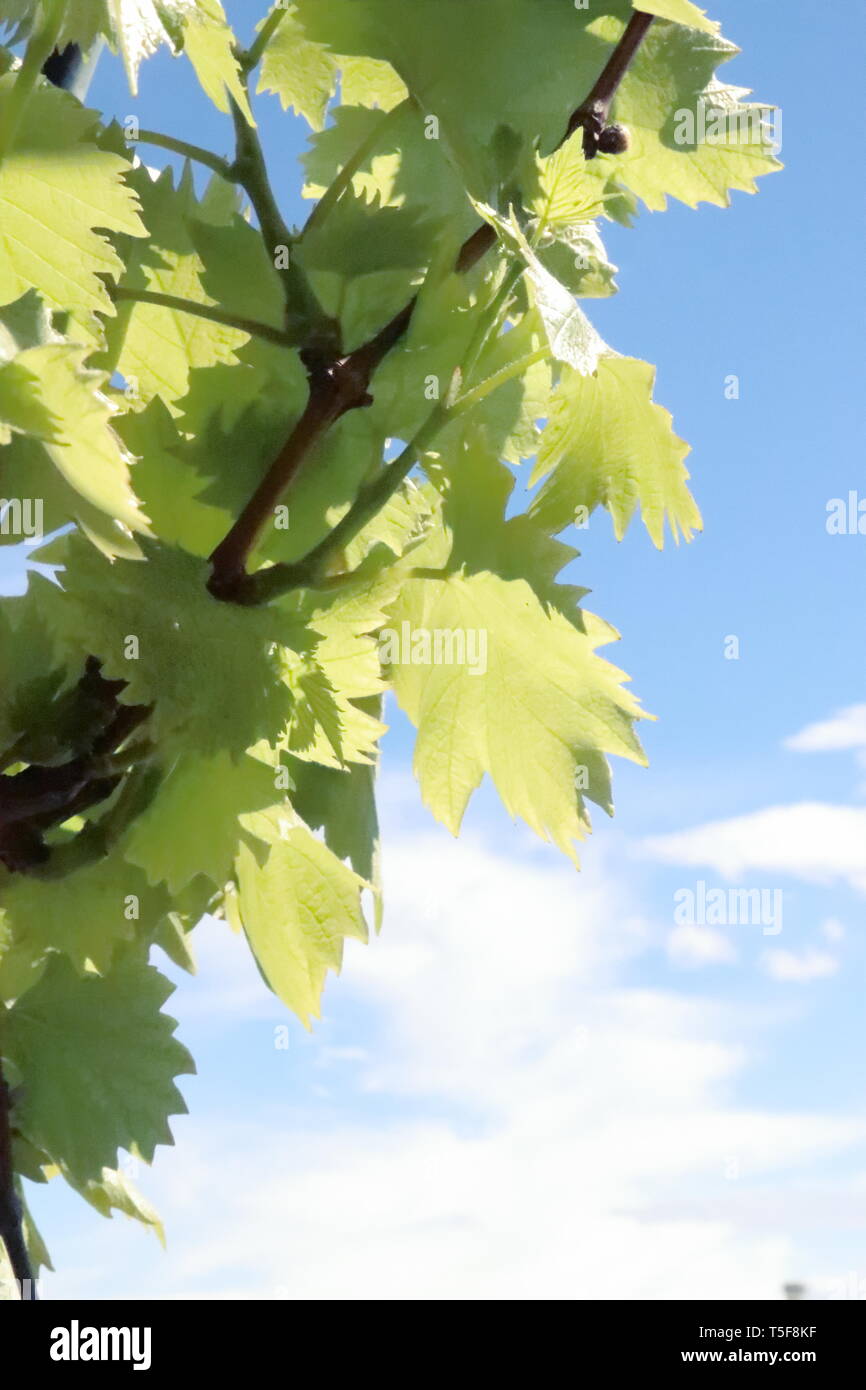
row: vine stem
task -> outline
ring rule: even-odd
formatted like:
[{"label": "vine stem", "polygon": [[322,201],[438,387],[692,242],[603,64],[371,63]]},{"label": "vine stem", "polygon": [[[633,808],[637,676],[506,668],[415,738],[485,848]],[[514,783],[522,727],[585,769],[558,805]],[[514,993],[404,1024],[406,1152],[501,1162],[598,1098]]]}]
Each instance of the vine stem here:
[{"label": "vine stem", "polygon": [[413,439],[385,469],[361,489],[350,509],[325,538],[295,565],[272,565],[247,578],[241,592],[241,602],[252,606],[261,604],[299,587],[317,587],[324,577],[327,566],[334,554],[349,544],[380,511],[408,475],[441,430],[452,418],[452,411],[441,402],[431,413]]},{"label": "vine stem", "polygon": [[[283,283],[287,326],[295,320],[300,320],[310,351],[323,358],[339,351],[339,325],[325,313],[305,273],[292,254],[297,239],[288,227],[281,213],[271,185],[263,152],[257,132],[248,122],[237,102],[232,97],[231,106],[236,138],[236,156],[232,169],[234,180],[244,188],[254,209],[266,250]],[[281,257],[285,257],[286,265],[280,265]]]},{"label": "vine stem", "polygon": [[42,73],[43,67],[54,51],[61,32],[67,6],[67,0],[43,0],[39,26],[32,34],[28,42],[22,62],[6,103],[3,119],[0,125],[0,162],[12,151],[28,104]]},{"label": "vine stem", "polygon": [[585,101],[572,113],[564,135],[556,148],[560,148],[579,127],[584,131],[584,152],[587,159],[593,158],[598,151],[598,138],[607,122],[613,101],[625,75],[646,37],[656,16],[641,11],[635,11],[606,65]]},{"label": "vine stem", "polygon": [[452,409],[452,415],[456,417],[466,412],[501,386],[522,375],[533,366],[549,358],[550,350],[547,345],[511,362],[467,392],[458,397]]},{"label": "vine stem", "polygon": [[234,315],[216,305],[201,304],[181,297],[155,291],[115,286],[110,292],[114,302],[128,302],[154,305],[189,314],[283,346],[294,346],[295,340],[282,329],[240,316]]},{"label": "vine stem", "polygon": [[487,310],[478,325],[463,364],[463,380],[468,379],[472,374],[492,333],[498,331],[506,313],[508,304],[522,273],[522,264],[516,263],[506,271],[501,285],[495,293]]},{"label": "vine stem", "polygon": [[151,129],[140,129],[135,143],[143,143],[155,146],[201,164],[228,181],[235,181],[233,167],[230,161],[205,148]]},{"label": "vine stem", "polygon": [[16,1190],[12,1154],[12,1134],[11,1115],[13,1102],[10,1089],[0,1064],[0,1233],[22,1300],[35,1301],[37,1297],[33,1273],[24,1235],[22,1206]]},{"label": "vine stem", "polygon": [[271,11],[263,22],[253,42],[248,49],[238,54],[238,60],[242,71],[246,74],[251,73],[261,60],[267,47],[288,12],[286,5],[277,5]]},{"label": "vine stem", "polygon": [[321,587],[346,581],[349,576],[327,576],[327,569],[332,558],[354,540],[390,499],[444,427],[470,410],[494,391],[549,356],[549,348],[543,347],[508,364],[472,389],[449,402],[437,405],[414,437],[395,460],[360,490],[349,510],[328,535],[300,561],[292,565],[279,564],[267,567],[246,578],[240,590],[240,602],[255,607],[299,587]]},{"label": "vine stem", "polygon": [[312,384],[305,409],[280,453],[225,538],[210,556],[212,575],[208,588],[214,597],[246,602],[240,595],[241,588],[247,590],[250,582],[245,573],[245,562],[263,528],[265,522],[308,453],[326,431],[351,405],[351,398],[345,395],[338,385],[330,390],[329,377],[323,376]]},{"label": "vine stem", "polygon": [[[331,426],[346,412],[371,404],[370,383],[376,369],[409,328],[417,302],[417,295],[366,344],[345,356],[333,347],[330,354],[323,348],[323,334],[315,333],[300,354],[309,375],[309,396],[303,413],[257,489],[226,536],[210,556],[212,570],[207,589],[218,600],[248,605],[261,603],[321,577],[326,561],[362,528],[391,495],[418,459],[418,440],[361,491],[349,511],[328,536],[296,563],[273,565],[249,576],[246,565],[276,503]],[[601,130],[620,84],[655,18],[636,10],[587,99],[571,114],[561,145],[577,129],[583,127],[587,152],[587,130]],[[458,274],[470,271],[496,243],[496,231],[485,222],[463,242],[454,267]],[[243,147],[251,154],[254,176],[264,189],[269,189],[261,148],[253,132],[251,137],[241,112],[234,107],[239,153]],[[347,188],[356,167],[345,166],[322,200],[330,210]],[[464,396],[461,408],[468,409],[511,375],[511,368]],[[442,420],[436,412],[422,429],[441,428]],[[339,338],[339,326],[328,322],[326,331]],[[367,152],[363,147],[349,163],[362,162]],[[260,225],[265,229],[268,220],[259,213]]]}]

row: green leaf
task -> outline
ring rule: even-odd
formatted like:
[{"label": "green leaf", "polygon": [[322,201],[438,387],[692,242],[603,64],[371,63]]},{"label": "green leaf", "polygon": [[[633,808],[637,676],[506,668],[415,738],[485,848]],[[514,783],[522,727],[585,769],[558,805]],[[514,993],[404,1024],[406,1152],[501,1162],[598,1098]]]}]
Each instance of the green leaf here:
[{"label": "green leaf", "polygon": [[79,978],[61,958],[53,961],[37,984],[7,1014],[3,1049],[26,1084],[22,1100],[16,1111],[16,1123],[26,1138],[41,1148],[79,1184],[101,1181],[104,1168],[117,1168],[118,1149],[135,1150],[149,1163],[157,1145],[173,1143],[167,1117],[187,1111],[173,1078],[195,1071],[186,1049],[173,1038],[174,1021],[159,1011],[173,989],[157,970],[137,959],[127,958],[106,977]]},{"label": "green leaf", "polygon": [[449,231],[458,243],[475,227],[472,209],[457,171],[448,159],[440,141],[428,139],[423,113],[413,101],[404,101],[389,112],[348,104],[344,91],[344,104],[334,110],[327,127],[312,137],[302,160],[308,178],[304,190],[305,197],[320,197],[350,160],[356,168],[351,185],[356,198],[383,206],[408,209],[427,219],[449,219]]},{"label": "green leaf", "polygon": [[143,411],[118,417],[116,428],[126,447],[138,460],[135,466],[135,486],[154,533],[163,541],[203,558],[208,556],[229,530],[234,516],[229,510],[208,505],[198,497],[207,483],[191,465],[184,453],[185,440],[178,430],[165,404],[157,396]]},{"label": "green leaf", "polygon": [[[266,251],[261,236],[246,219],[234,210],[223,220],[207,216],[207,194],[198,209],[198,218],[190,214],[190,232],[202,262],[202,283],[205,291],[225,310],[276,328],[284,328],[284,309],[282,286],[272,258]],[[215,179],[208,188],[218,187],[220,181]]]},{"label": "green leaf", "polygon": [[38,1280],[43,1268],[53,1272],[54,1268],[48,1249],[36,1224],[22,1192],[21,1196],[22,1206],[22,1225],[34,1278]]},{"label": "green leaf", "polygon": [[[305,404],[308,391],[306,375],[297,352],[252,339],[238,354],[240,368],[221,364],[191,373],[189,394],[184,398],[178,426],[183,437],[170,430],[157,414],[148,432],[158,429],[166,455],[155,464],[156,476],[150,478],[149,498],[156,494],[167,540],[176,539],[194,553],[207,555],[246,503],[288,437]],[[189,519],[167,516],[166,497],[159,498],[160,476],[171,476],[172,458],[178,459],[178,491],[197,500]],[[291,522],[289,530],[275,530],[269,541],[292,544],[297,530],[300,545],[305,541],[301,522],[306,510],[297,493],[307,482],[303,473],[291,499]],[[200,537],[219,522],[222,530],[206,550]],[[338,437],[332,432],[324,442],[323,452],[332,453]],[[338,432],[349,428],[350,417],[338,423]]]},{"label": "green leaf", "polygon": [[574,522],[577,507],[586,508],[586,516],[600,503],[610,511],[617,539],[621,539],[637,507],[656,546],[662,548],[666,521],[677,540],[681,531],[687,541],[702,525],[699,511],[687,487],[688,473],[683,463],[690,448],[673,433],[671,415],[652,400],[655,372],[651,365],[632,358],[605,356],[592,377],[566,370],[551,400],[549,421],[543,433],[532,482],[546,476],[546,481],[531,505],[530,514],[549,530],[558,531]]},{"label": "green leaf", "polygon": [[11,442],[12,432],[25,433],[44,440],[56,439],[56,420],[42,399],[38,378],[31,368],[20,361],[0,361],[0,445]]},{"label": "green leaf", "polygon": [[12,942],[11,931],[0,920],[0,1000],[10,1003],[20,998],[36,985],[43,976],[48,960],[47,956],[36,958],[29,942],[24,941]]},{"label": "green leaf", "polygon": [[[139,65],[166,43],[176,52],[182,47],[186,30],[191,27],[224,25],[221,7],[212,0],[74,0],[66,8],[60,46],[75,42],[87,51],[100,34],[108,39],[112,47],[122,55],[131,89],[136,94]],[[23,32],[29,32],[40,8],[39,0],[4,0],[0,12],[0,24],[23,23]]]},{"label": "green leaf", "polygon": [[555,234],[549,232],[541,237],[536,248],[539,260],[552,277],[579,298],[597,298],[610,296],[619,289],[614,278],[618,268],[609,259],[596,223],[581,224],[577,223],[572,226],[560,227]]},{"label": "green leaf", "polygon": [[274,93],[279,96],[283,109],[293,108],[315,131],[323,128],[328,105],[336,89],[337,61],[324,45],[307,40],[291,6],[265,49],[258,88],[259,92]]},{"label": "green leaf", "polygon": [[271,813],[244,818],[250,829],[270,846],[263,866],[247,844],[242,844],[237,862],[240,913],[248,940],[264,977],[273,992],[309,1026],[311,1018],[320,1016],[320,999],[328,970],[340,971],[345,938],[366,939],[367,933],[359,899],[364,883],[303,825],[292,823],[290,810],[277,807]]},{"label": "green leaf", "polygon": [[494,228],[503,241],[524,263],[532,297],[554,358],[585,375],[595,371],[601,356],[610,350],[567,288],[546,269],[520,227],[513,209],[507,219],[488,206],[479,202],[478,211]]},{"label": "green leaf", "polygon": [[535,184],[528,201],[540,231],[549,228],[556,230],[563,227],[590,222],[604,209],[599,197],[597,180],[593,178],[583,154],[581,142],[570,139],[546,159],[535,155]]},{"label": "green leaf", "polygon": [[[147,402],[157,395],[171,406],[187,393],[192,370],[236,361],[236,350],[248,341],[247,333],[185,312],[156,305],[124,301],[119,304],[117,316],[106,323],[106,366],[124,376],[132,399]],[[188,170],[176,189],[171,170],[164,170],[156,180],[142,167],[129,178],[139,196],[148,233],[147,242],[132,242],[122,248],[127,264],[120,281],[122,289],[155,291],[207,306],[217,302],[203,284],[206,265],[196,245],[196,236],[212,230],[197,221],[202,210],[196,199],[191,175]],[[261,257],[267,261],[259,237],[238,217],[239,229],[230,241],[240,263],[242,294],[257,282],[248,261],[242,258],[249,237],[256,241]],[[270,323],[275,301],[272,283],[268,317]],[[231,313],[235,306],[223,305]]]},{"label": "green leaf", "polygon": [[165,882],[173,895],[182,891],[199,873],[207,876],[220,888],[229,877],[241,834],[239,815],[266,808],[274,802],[274,775],[253,758],[245,757],[236,762],[223,753],[208,758],[194,757],[180,758],[166,777],[154,802],[135,822],[123,850],[127,859],[145,870],[151,883]]},{"label": "green leaf", "polygon": [[147,561],[117,561],[113,566],[74,538],[69,542],[64,594],[40,585],[38,601],[59,642],[78,662],[87,651],[100,658],[106,678],[125,680],[122,702],[155,706],[148,732],[171,753],[194,749],[205,755],[226,751],[239,755],[261,738],[277,739],[287,723],[291,706],[290,694],[281,679],[281,640],[295,641],[295,625],[276,608],[250,610],[213,600],[206,589],[209,565],[183,552],[146,543]]},{"label": "green leaf", "polygon": [[119,1212],[153,1230],[161,1244],[165,1247],[165,1234],[162,1222],[157,1212],[136,1189],[134,1185],[123,1171],[104,1168],[100,1178],[82,1183],[71,1183],[95,1210],[110,1220],[115,1212]]},{"label": "green leaf", "polygon": [[159,925],[153,939],[153,944],[161,948],[172,962],[179,968],[192,975],[196,973],[196,964],[190,939],[192,928],[197,925],[199,918],[189,923],[179,913],[170,913]]},{"label": "green leaf", "polygon": [[253,751],[268,763],[278,762],[277,752],[291,753],[292,758],[340,770],[356,763],[374,763],[378,756],[378,742],[386,728],[379,718],[379,698],[384,690],[375,634],[385,621],[385,606],[399,588],[400,576],[393,567],[387,571],[375,555],[371,567],[361,566],[352,580],[326,594],[311,592],[295,603],[296,638],[282,649],[282,677],[292,696],[292,719],[287,732],[277,745],[261,745]]},{"label": "green leaf", "polygon": [[634,9],[715,35],[719,28],[718,23],[708,18],[705,12],[689,0],[645,0],[632,0]]},{"label": "green leaf", "polygon": [[[588,90],[601,68],[596,58],[602,47],[585,36],[590,16],[556,0],[493,0],[467,5],[464,0],[413,0],[412,4],[395,5],[391,0],[332,0],[325,6],[314,0],[300,0],[298,8],[308,39],[327,44],[335,52],[385,60],[391,64],[424,111],[438,118],[443,138],[476,196],[489,197],[496,170],[495,140],[505,121],[519,139],[540,140],[548,148],[558,141],[576,94]],[[520,33],[532,35],[532,43],[514,42]]]},{"label": "green leaf", "polygon": [[326,220],[316,226],[301,242],[298,251],[298,259],[308,271],[325,271],[348,279],[396,269],[419,270],[427,265],[432,253],[437,230],[436,224],[422,221],[413,211],[394,207],[382,207],[375,201],[369,203],[360,198],[344,197]]},{"label": "green leaf", "polygon": [[433,279],[422,286],[407,334],[386,359],[375,378],[374,402],[369,413],[383,432],[408,440],[414,436],[430,412],[432,400],[444,398],[456,368],[464,358],[477,324],[472,296],[464,277],[449,272],[443,279]]},{"label": "green leaf", "polygon": [[[515,464],[536,454],[540,437],[539,420],[547,414],[552,375],[550,362],[540,360],[498,386],[472,408],[472,421],[485,424],[488,439],[501,457]],[[483,385],[511,367],[534,356],[546,340],[544,326],[537,312],[531,311],[512,323],[508,331],[493,339],[482,353],[472,375],[464,384],[464,389],[470,390]]]},{"label": "green leaf", "polygon": [[608,296],[616,291],[615,268],[609,261],[595,220],[605,209],[597,180],[589,171],[580,140],[570,139],[546,160],[535,155],[533,167],[525,172],[529,190],[526,201],[534,216],[530,227],[532,244],[545,268],[575,294],[586,297]]},{"label": "green leaf", "polygon": [[574,605],[587,591],[556,583],[556,577],[577,552],[551,537],[541,522],[522,511],[506,517],[515,485],[514,473],[501,461],[489,428],[473,415],[442,438],[441,450],[424,458],[424,469],[442,497],[438,528],[432,526],[427,538],[411,557],[418,568],[459,570],[466,574],[488,571],[506,580],[526,580],[544,606],[556,607],[582,627],[582,616]]},{"label": "green leaf", "polygon": [[177,12],[183,23],[183,47],[193,66],[204,91],[219,110],[228,113],[231,109],[231,102],[236,103],[250,124],[255,124],[235,51],[235,39],[219,0],[198,0],[191,12],[188,4]]},{"label": "green leaf", "polygon": [[354,569],[370,559],[374,552],[383,558],[383,563],[390,563],[390,557],[383,556],[383,547],[391,551],[392,555],[401,558],[409,554],[423,541],[433,519],[433,515],[426,489],[418,486],[411,478],[405,481],[372,520],[346,549],[347,569]]},{"label": "green leaf", "polygon": [[372,765],[354,765],[345,769],[335,769],[290,758],[286,759],[292,778],[292,804],[312,831],[323,829],[328,848],[341,860],[349,860],[355,872],[381,895],[381,877],[379,857],[379,829],[375,798],[376,767]]},{"label": "green leaf", "polygon": [[[139,65],[165,43],[176,46],[182,17],[196,0],[101,0],[100,4],[92,0],[86,0],[85,8],[104,11],[100,16],[100,28],[122,55],[131,90],[136,94]],[[67,27],[75,23],[67,19]]]},{"label": "green leaf", "polygon": [[[131,488],[130,459],[112,427],[113,409],[103,391],[105,375],[82,369],[87,350],[67,343],[56,336],[37,296],[31,291],[13,304],[0,308],[0,356],[12,354],[5,366],[17,369],[36,384],[32,433],[41,443],[7,437],[11,446],[4,457],[5,485],[12,495],[38,496],[49,515],[48,530],[74,519],[99,530],[102,547],[110,554],[129,546],[131,531],[147,532],[147,524]],[[38,428],[42,420],[52,422],[49,431]],[[26,422],[19,413],[19,427]],[[4,367],[0,363],[0,384]]]},{"label": "green leaf", "polygon": [[47,952],[59,952],[66,956],[80,975],[92,969],[105,976],[111,967],[119,946],[137,939],[148,939],[169,906],[166,894],[149,887],[141,871],[117,855],[77,870],[63,878],[61,887],[48,887],[39,880],[17,874],[3,891],[0,919],[10,930],[9,949],[29,950],[34,963]]},{"label": "green leaf", "polygon": [[[122,269],[122,261],[99,229],[135,237],[145,236],[133,192],[122,181],[130,166],[122,157],[99,148],[94,141],[98,118],[65,92],[45,86],[33,92],[25,123],[12,150],[0,166],[0,303],[11,302],[35,286],[52,309],[112,313],[110,298],[101,277],[117,278]],[[0,118],[14,82],[14,73],[0,79]]]},{"label": "green leaf", "polygon": [[[71,486],[61,471],[56,468],[42,444],[34,439],[20,435],[13,435],[11,443],[5,448],[2,461],[4,490],[13,498],[37,497],[43,505],[43,529],[47,536],[75,521],[91,543],[107,557],[122,556],[140,559],[141,552],[130,527],[113,519],[106,511],[92,504]],[[139,512],[136,533],[145,530],[144,518]]]},{"label": "green leaf", "polygon": [[[662,23],[653,26],[626,77],[614,105],[614,118],[627,126],[631,136],[630,149],[615,161],[615,178],[641,199],[650,210],[665,210],[668,195],[694,208],[701,202],[728,207],[732,191],[756,192],[756,179],[781,168],[762,118],[771,108],[741,101],[748,89],[728,85],[715,77],[716,67],[738,55],[738,47],[717,35]],[[609,20],[598,24],[613,41],[618,28]],[[712,122],[714,112],[719,112],[720,138],[714,137]],[[596,172],[603,176],[607,160],[600,158]]]},{"label": "green leaf", "polygon": [[37,292],[32,288],[15,301],[0,306],[0,361],[11,361],[23,350],[43,344],[52,337],[51,315]]},{"label": "green leaf", "polygon": [[[42,347],[25,350],[17,361],[39,379],[42,402],[56,422],[53,439],[45,439],[42,444],[45,454],[75,495],[114,523],[119,523],[130,531],[147,534],[149,527],[133,492],[130,468],[132,461],[112,427],[113,409],[101,389],[105,382],[104,374],[83,370],[87,350],[62,343],[49,343]],[[69,519],[86,519],[87,511],[79,511],[73,498]]]},{"label": "green leaf", "polygon": [[312,593],[302,600],[297,611],[298,634],[294,640],[294,655],[288,646],[283,649],[283,677],[292,694],[294,707],[291,727],[279,746],[299,759],[337,768],[374,762],[378,755],[378,741],[386,729],[378,717],[380,696],[384,690],[375,635],[385,620],[385,607],[399,588],[400,577],[393,568],[387,571],[377,567],[371,579],[361,570],[357,578],[326,595]]},{"label": "green leaf", "polygon": [[[569,115],[592,88],[633,10],[632,0],[609,0],[580,11],[561,0],[493,0],[467,5],[464,0],[413,0],[413,4],[395,5],[392,0],[328,0],[299,0],[299,11],[308,39],[328,44],[334,51],[388,60],[425,111],[440,121],[442,137],[474,197],[490,202],[504,180],[500,152],[506,124],[515,149],[553,151],[565,131]],[[715,68],[738,51],[702,21],[699,28],[661,22],[653,25],[618,94],[613,115],[632,131],[632,149],[612,162],[603,157],[594,162],[596,177],[606,182],[612,174],[653,208],[664,208],[666,193],[694,206],[700,201],[727,204],[730,189],[754,190],[754,179],[779,167],[768,143],[746,131],[727,147],[678,145],[674,138],[674,113],[695,103],[702,92],[740,117],[742,90],[715,82]],[[696,6],[677,4],[677,18],[687,18],[693,27],[702,17]],[[519,34],[532,34],[532,43],[515,42]]]},{"label": "green leaf", "polygon": [[368,201],[377,196],[383,204],[390,204],[390,185],[374,172],[390,154],[390,164],[399,167],[401,160],[396,152],[397,140],[387,141],[388,134],[392,131],[394,118],[388,121],[385,112],[362,104],[348,104],[344,102],[335,108],[327,126],[319,127],[310,139],[300,159],[306,175],[304,197],[317,199],[321,197],[346,164],[355,159],[359,151],[370,145],[370,154],[366,160],[362,160],[352,178],[352,189],[355,195]]},{"label": "green leaf", "polygon": [[[4,753],[35,725],[41,722],[44,712],[50,709],[66,678],[61,668],[50,630],[39,612],[31,593],[15,599],[4,598],[0,607],[0,752]],[[51,761],[50,750],[41,749],[47,763]]]},{"label": "green leaf", "polygon": [[341,56],[339,60],[341,75],[341,95],[343,106],[361,105],[389,111],[404,101],[407,95],[407,88],[389,63],[384,61],[356,56]]},{"label": "green leaf", "polygon": [[611,813],[610,777],[606,754],[619,754],[643,765],[645,760],[632,725],[642,715],[636,699],[622,689],[623,673],[596,655],[595,649],[618,635],[593,615],[584,613],[582,631],[557,611],[545,607],[526,582],[483,573],[408,580],[390,611],[388,628],[382,632],[382,650],[399,702],[418,729],[414,765],[425,804],[456,835],[472,793],[489,772],[509,814],[520,817],[536,832],[574,858],[573,841],[584,837],[591,827],[583,793]]},{"label": "green leaf", "polygon": [[309,40],[298,18],[296,5],[282,6],[288,11],[265,49],[258,91],[278,94],[284,110],[292,108],[316,131],[323,130],[328,106],[335,92],[339,70],[342,106],[361,105],[388,111],[405,99],[407,89],[388,63],[362,57],[337,57],[324,44]]}]

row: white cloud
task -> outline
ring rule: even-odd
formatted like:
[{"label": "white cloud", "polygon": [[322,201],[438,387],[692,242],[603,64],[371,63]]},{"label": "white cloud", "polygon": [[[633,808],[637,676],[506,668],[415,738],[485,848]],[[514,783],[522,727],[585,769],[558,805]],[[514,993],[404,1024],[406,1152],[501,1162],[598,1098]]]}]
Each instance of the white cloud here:
[{"label": "white cloud", "polygon": [[866,749],[866,704],[856,704],[840,710],[829,719],[811,724],[784,741],[784,746],[794,751],[809,752],[818,752],[857,749]]},{"label": "white cloud", "polygon": [[321,1065],[326,1066],[333,1064],[354,1063],[365,1062],[369,1060],[369,1054],[366,1049],[346,1046],[348,1047],[325,1047],[320,1050],[319,1059]]},{"label": "white cloud", "polygon": [[659,861],[683,865],[712,867],[728,880],[734,880],[751,871],[787,875],[807,881],[821,883],[845,882],[861,892],[866,892],[866,808],[805,802],[773,807],[726,820],[707,823],[685,831],[644,839],[641,847],[646,854]]},{"label": "white cloud", "polygon": [[705,926],[691,925],[682,925],[673,929],[668,936],[666,944],[669,956],[675,964],[685,967],[698,967],[706,965],[735,963],[738,956],[731,940],[721,932]]},{"label": "white cloud", "polygon": [[[167,1220],[170,1253],[164,1256],[116,1223],[95,1238],[87,1227],[87,1266],[81,1264],[81,1237],[55,1252],[61,1273],[48,1282],[51,1297],[163,1297],[417,1300],[774,1297],[793,1268],[791,1229],[757,1230],[725,1203],[734,1177],[745,1191],[863,1138],[866,1125],[843,1117],[742,1107],[732,1091],[750,1053],[743,1009],[625,982],[654,935],[632,909],[620,878],[605,877],[598,854],[581,877],[546,856],[523,860],[468,837],[458,844],[434,832],[392,842],[386,858],[389,910],[383,937],[349,952],[344,978],[326,994],[326,1017],[369,1020],[353,1040],[368,1055],[339,1070],[346,1091],[324,1109],[310,1105],[297,1082],[263,1115],[248,1101],[226,1119],[224,1086],[218,1121],[201,1115],[177,1122],[178,1150],[163,1157],[147,1192]],[[309,1062],[335,1045],[314,1035]],[[183,989],[172,1003],[184,1026]],[[214,977],[222,998],[226,970]]]},{"label": "white cloud", "polygon": [[839,963],[837,958],[826,952],[822,952],[813,948],[808,948],[798,953],[785,949],[772,949],[764,952],[762,958],[763,967],[769,976],[777,981],[803,983],[830,976],[837,972]]},{"label": "white cloud", "polygon": [[823,921],[820,928],[822,933],[826,939],[834,943],[843,940],[846,934],[846,930],[843,924],[834,918],[828,918]]}]

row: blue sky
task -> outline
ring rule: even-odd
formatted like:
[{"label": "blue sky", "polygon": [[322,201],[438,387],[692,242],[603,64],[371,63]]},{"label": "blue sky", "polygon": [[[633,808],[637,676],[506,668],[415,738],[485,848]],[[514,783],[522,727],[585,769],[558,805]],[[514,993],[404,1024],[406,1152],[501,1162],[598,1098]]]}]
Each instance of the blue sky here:
[{"label": "blue sky", "polygon": [[[202,938],[200,975],[181,982],[171,1006],[200,1071],[182,1084],[192,1115],[174,1122],[177,1145],[136,1178],[168,1223],[169,1252],[127,1221],[104,1222],[57,1186],[34,1194],[34,1208],[60,1272],[45,1282],[48,1296],[365,1298],[776,1297],[785,1278],[804,1279],[816,1297],[866,1295],[866,1175],[861,1044],[866,882],[866,693],[864,689],[864,537],[826,533],[827,501],[866,488],[862,459],[862,192],[851,166],[863,120],[848,94],[859,90],[864,21],[854,5],[834,4],[830,24],[803,1],[723,0],[709,9],[744,51],[723,73],[781,108],[784,170],[727,209],[671,207],[605,237],[620,272],[618,297],[588,306],[599,330],[619,350],[658,364],[657,394],[694,450],[689,462],[706,529],[692,545],[658,552],[636,528],[617,546],[603,517],[578,536],[582,554],[565,576],[594,590],[590,604],[624,634],[612,655],[659,722],[643,727],[651,768],[615,767],[616,820],[598,818],[580,876],[506,817],[487,788],[475,799],[458,845],[422,811],[411,778],[411,729],[392,707],[382,783],[387,911],[382,938],[348,952],[343,976],[326,988],[323,1022],[309,1036],[269,997],[228,929],[216,925]],[[131,99],[117,63],[102,59],[90,104],[227,151],[228,124],[199,97],[186,66],[159,55],[143,69],[140,97]],[[685,926],[674,921],[674,893],[703,881],[711,888],[780,890],[785,911],[780,934],[765,937],[759,925]],[[257,113],[288,218],[302,218],[297,161],[305,130],[266,98]],[[227,5],[242,35],[260,6]],[[740,399],[725,399],[730,374],[740,377]],[[739,660],[724,658],[728,637],[739,638]]]}]

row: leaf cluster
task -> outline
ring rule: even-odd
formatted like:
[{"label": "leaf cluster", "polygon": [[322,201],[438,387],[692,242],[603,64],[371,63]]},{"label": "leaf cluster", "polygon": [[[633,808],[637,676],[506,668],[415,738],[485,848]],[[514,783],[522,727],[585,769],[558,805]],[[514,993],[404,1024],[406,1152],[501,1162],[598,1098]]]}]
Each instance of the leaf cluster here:
[{"label": "leaf cluster", "polygon": [[[654,395],[654,369],[602,341],[586,307],[617,290],[603,230],[674,200],[723,205],[778,165],[742,94],[715,75],[736,50],[690,0],[641,0],[654,23],[609,97],[629,148],[590,159],[568,121],[611,64],[638,6],[614,0],[577,10],[568,0],[302,0],[272,9],[244,49],[217,0],[0,0],[0,338],[0,461],[6,502],[38,501],[51,570],[0,606],[0,1054],[17,1098],[9,1123],[18,1180],[62,1175],[101,1212],[121,1211],[159,1228],[120,1170],[123,1152],[149,1161],[184,1104],[175,1080],[194,1068],[162,1007],[171,989],[150,959],[153,946],[191,970],[193,931],[242,930],[267,984],[306,1024],[318,1016],[325,977],[382,916],[375,781],[389,693],[418,728],[414,767],[424,802],[455,834],[478,784],[489,775],[509,812],[571,856],[590,828],[590,803],[611,814],[610,755],[645,761],[635,728],[643,713],[622,672],[600,652],[619,635],[584,606],[586,590],[558,580],[579,530],[606,511],[619,540],[638,515],[655,545],[700,529],[680,439]],[[190,60],[195,79],[225,117],[229,158],[188,145],[182,133],[139,132],[140,145],[38,74],[50,47],[103,40],[123,58],[134,91],[143,61],[161,45]],[[310,125],[301,178],[312,209],[304,227],[287,226],[274,196],[255,123],[256,102],[274,99]],[[675,112],[707,102],[731,116],[727,143],[682,147],[672,135]],[[189,157],[181,176],[150,169],[159,148]],[[48,1259],[28,1216],[32,1258]]]}]

